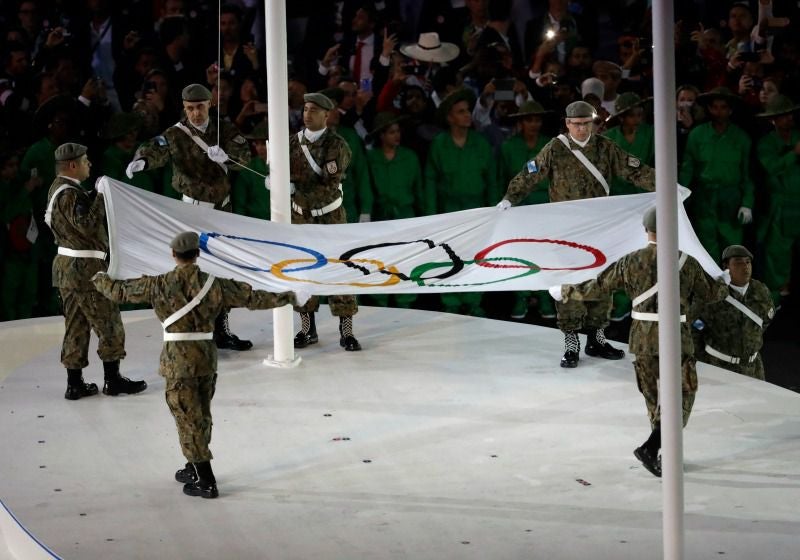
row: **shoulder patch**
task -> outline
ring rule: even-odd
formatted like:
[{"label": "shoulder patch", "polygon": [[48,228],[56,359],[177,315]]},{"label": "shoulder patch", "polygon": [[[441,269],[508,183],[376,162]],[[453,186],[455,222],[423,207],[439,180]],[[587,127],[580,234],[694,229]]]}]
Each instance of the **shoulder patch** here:
[{"label": "shoulder patch", "polygon": [[527,162],[526,166],[529,173],[538,173],[539,169],[539,167],[536,162],[535,160],[531,160]]},{"label": "shoulder patch", "polygon": [[331,161],[326,162],[325,167],[326,171],[330,174],[335,174],[338,170],[338,166],[336,161],[335,160],[331,160]]},{"label": "shoulder patch", "polygon": [[154,142],[157,146],[161,147],[165,147],[168,146],[168,142],[165,136],[161,135],[154,137]]},{"label": "shoulder patch", "polygon": [[639,168],[641,164],[640,160],[637,158],[629,155],[628,160],[628,166],[634,168]]},{"label": "shoulder patch", "polygon": [[246,140],[242,135],[238,134],[232,139],[234,143],[241,144],[245,144],[246,142]]}]

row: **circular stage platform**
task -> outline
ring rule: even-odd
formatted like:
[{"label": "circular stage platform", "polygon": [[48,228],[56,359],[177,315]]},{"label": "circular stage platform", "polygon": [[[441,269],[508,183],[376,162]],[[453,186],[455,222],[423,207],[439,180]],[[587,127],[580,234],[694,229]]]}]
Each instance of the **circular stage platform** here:
[{"label": "circular stage platform", "polygon": [[[661,557],[661,481],[642,468],[631,452],[650,433],[643,399],[637,390],[630,357],[616,363],[583,356],[576,370],[559,368],[563,340],[558,330],[433,312],[363,307],[355,319],[355,331],[365,351],[351,354],[339,349],[337,324],[325,308],[318,315],[319,344],[300,351],[302,362],[297,369],[269,369],[261,363],[272,350],[272,313],[235,310],[230,317],[234,332],[255,342],[252,352],[220,352],[212,447],[220,497],[213,501],[184,496],[172,473],[184,464],[157,370],[161,328],[151,311],[124,312],[128,356],[121,367],[124,375],[148,380],[148,391],[129,397],[96,396],[73,402],[63,399],[67,375],[59,363],[62,317],[0,323],[0,501],[0,558],[131,559],[489,559],[640,559]],[[701,364],[699,394],[684,438],[687,559],[796,560],[800,555],[800,394]],[[102,384],[102,368],[93,347],[85,379]]]}]

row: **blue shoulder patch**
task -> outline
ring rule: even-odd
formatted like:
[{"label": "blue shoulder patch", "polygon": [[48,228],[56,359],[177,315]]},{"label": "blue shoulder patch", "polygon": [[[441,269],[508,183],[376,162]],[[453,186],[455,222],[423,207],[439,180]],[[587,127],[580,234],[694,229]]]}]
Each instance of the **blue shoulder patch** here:
[{"label": "blue shoulder patch", "polygon": [[166,147],[168,144],[168,142],[164,135],[159,135],[154,138],[155,144],[160,147]]},{"label": "blue shoulder patch", "polygon": [[529,173],[538,173],[539,169],[539,168],[535,160],[531,160],[527,162],[527,169]]}]

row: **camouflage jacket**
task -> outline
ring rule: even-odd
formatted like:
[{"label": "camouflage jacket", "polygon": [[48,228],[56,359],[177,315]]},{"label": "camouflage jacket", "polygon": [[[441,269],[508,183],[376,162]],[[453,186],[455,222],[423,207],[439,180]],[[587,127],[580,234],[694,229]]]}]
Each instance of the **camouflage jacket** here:
[{"label": "camouflage jacket", "polygon": [[[524,169],[515,176],[509,183],[505,198],[513,204],[517,204],[523,200],[544,180],[550,180],[549,197],[551,202],[574,200],[607,196],[604,188],[600,183],[558,138],[554,138],[544,146],[534,159],[529,161]],[[598,170],[610,185],[613,178],[620,178],[648,191],[655,191],[655,173],[653,169],[623,150],[611,140],[597,134],[593,134],[585,147],[581,148],[567,135],[571,148],[580,150]]]},{"label": "camouflage jacket", "polygon": [[[181,129],[174,124],[162,134],[141,145],[133,158],[146,160],[146,170],[164,166],[171,162],[173,167],[172,186],[177,192],[203,202],[213,202],[218,209],[230,192],[231,184],[228,176],[218,164],[209,159],[206,153]],[[232,123],[221,121],[220,145],[232,160],[246,164],[251,158],[248,143]],[[211,118],[205,133],[199,131],[184,117],[180,122],[209,146],[217,145],[217,122]],[[236,171],[239,167],[229,161],[226,165],[230,171]]]},{"label": "camouflage jacket", "polygon": [[[312,144],[307,144],[310,154],[323,173],[319,176],[313,169],[307,160],[296,134],[290,136],[290,179],[295,185],[296,190],[293,196],[293,202],[304,209],[312,209],[321,208],[333,202],[342,195],[340,188],[345,172],[351,161],[351,150],[343,138],[327,128],[320,138]],[[304,137],[303,142],[307,142]]]},{"label": "camouflage jacket", "polygon": [[761,282],[752,279],[744,296],[731,287],[727,295],[743,304],[763,321],[760,326],[728,301],[724,301],[702,305],[698,312],[698,317],[704,324],[701,334],[703,343],[709,345],[718,351],[733,357],[746,358],[753,355],[761,349],[763,341],[763,333],[773,318],[775,312],[769,289]]},{"label": "camouflage jacket", "polygon": [[[104,274],[95,279],[95,287],[104,295],[117,303],[146,303],[152,306],[158,319],[162,322],[193,299],[202,288],[208,277],[196,264],[184,264],[160,276],[146,276],[130,280],[113,280]],[[168,332],[183,333],[213,333],[216,318],[225,308],[244,307],[251,309],[268,309],[296,303],[293,292],[274,293],[254,289],[247,283],[226,279],[216,278],[208,292],[196,307],[167,328]],[[165,341],[161,352],[159,373],[166,378],[195,377],[214,374],[217,368],[217,350],[213,340],[194,341]]]},{"label": "camouflage jacket", "polygon": [[[108,239],[105,227],[106,217],[103,196],[93,191],[89,192],[77,181],[59,175],[53,182],[48,193],[48,205],[53,195],[62,185],[67,184],[76,187],[66,189],[60,192],[53,204],[50,226],[57,246],[77,250],[85,250],[108,251]],[[52,280],[53,286],[64,289],[87,291],[95,290],[90,280],[96,272],[107,270],[106,259],[90,258],[79,258],[61,255],[55,255],[52,266]]]},{"label": "camouflage jacket", "polygon": [[[598,300],[608,296],[616,290],[624,290],[632,300],[657,284],[656,244],[650,244],[645,248],[629,253],[602,272],[597,278],[577,285],[564,286],[562,290],[563,301],[574,300]],[[729,291],[723,282],[712,280],[692,256],[688,256],[680,271],[680,313],[686,315],[693,301],[715,302],[724,299]],[[629,341],[629,349],[633,354],[646,355],[658,355],[658,322],[633,319],[631,327]],[[693,355],[693,344],[689,318],[681,324],[681,349],[683,355]],[[634,307],[634,311],[646,313],[658,313],[658,294],[656,294]]]}]

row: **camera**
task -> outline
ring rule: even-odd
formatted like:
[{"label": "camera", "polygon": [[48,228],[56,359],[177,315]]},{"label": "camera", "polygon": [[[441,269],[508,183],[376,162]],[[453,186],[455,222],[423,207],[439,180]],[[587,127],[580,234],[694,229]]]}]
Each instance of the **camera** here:
[{"label": "camera", "polygon": [[516,81],[512,78],[510,79],[496,79],[492,82],[495,84],[494,101],[512,101],[515,97],[513,90]]}]

